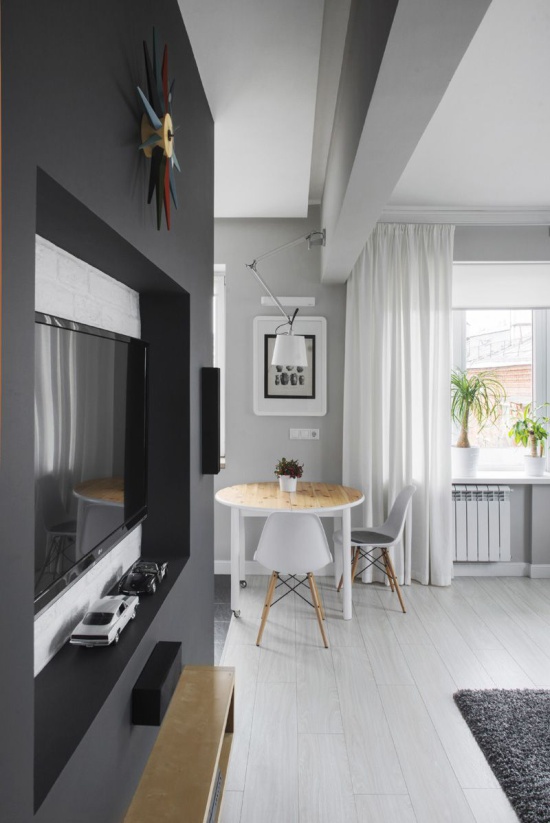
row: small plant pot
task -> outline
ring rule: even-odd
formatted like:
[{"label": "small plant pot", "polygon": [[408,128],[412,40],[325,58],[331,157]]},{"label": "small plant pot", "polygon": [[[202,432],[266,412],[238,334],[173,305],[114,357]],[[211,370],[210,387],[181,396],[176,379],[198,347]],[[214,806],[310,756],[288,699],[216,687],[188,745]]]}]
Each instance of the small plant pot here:
[{"label": "small plant pot", "polygon": [[452,447],[451,451],[452,457],[452,474],[453,478],[464,478],[476,477],[477,473],[479,458],[479,447],[470,447],[466,448]]},{"label": "small plant pot", "polygon": [[296,492],[297,486],[297,478],[293,478],[286,475],[280,475],[279,480],[280,490],[286,492]]},{"label": "small plant pot", "polygon": [[525,475],[532,477],[542,477],[544,474],[546,461],[546,457],[533,457],[529,455],[525,455],[524,457]]}]

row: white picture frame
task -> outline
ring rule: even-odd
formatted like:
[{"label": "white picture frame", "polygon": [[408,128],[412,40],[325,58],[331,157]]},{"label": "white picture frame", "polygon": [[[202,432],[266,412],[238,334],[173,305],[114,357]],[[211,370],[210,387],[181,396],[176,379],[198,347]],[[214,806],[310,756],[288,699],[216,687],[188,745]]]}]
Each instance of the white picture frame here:
[{"label": "white picture frame", "polygon": [[[266,384],[266,352],[271,344],[270,339],[285,320],[282,316],[255,316],[253,323],[253,410],[256,415],[289,416],[325,416],[327,411],[326,350],[326,319],[322,317],[297,317],[294,323],[294,333],[306,336],[307,349],[314,352],[314,362],[308,365],[308,370],[301,372],[297,379],[302,378],[303,389],[296,380],[294,386],[285,387],[285,394],[281,388],[281,396],[269,396],[271,392],[275,392],[271,375],[268,372]],[[290,369],[291,376],[298,370]],[[312,383],[311,370],[315,375]],[[287,371],[283,368],[281,374]]]}]

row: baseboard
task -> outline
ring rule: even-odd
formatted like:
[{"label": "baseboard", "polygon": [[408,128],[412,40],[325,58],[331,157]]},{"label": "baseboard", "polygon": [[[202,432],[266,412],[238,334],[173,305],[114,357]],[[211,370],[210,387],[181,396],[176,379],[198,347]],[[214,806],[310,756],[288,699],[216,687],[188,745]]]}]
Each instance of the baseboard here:
[{"label": "baseboard", "polygon": [[[490,577],[504,576],[513,577],[550,578],[550,564],[531,564],[524,562],[467,562],[453,563],[453,577],[467,576]],[[270,571],[255,561],[247,560],[245,564],[245,575],[269,575]],[[231,575],[231,564],[229,560],[215,560],[215,574],[224,575]],[[334,576],[333,564],[330,564],[315,574],[317,576]]]},{"label": "baseboard", "polygon": [[[521,562],[503,562],[495,561],[493,562],[458,562],[453,563],[453,576],[457,577],[466,576],[488,577],[507,576],[512,577],[535,576],[529,572],[534,568],[529,563]],[[538,568],[543,569],[548,568],[548,576],[550,576],[550,566],[539,566]]]},{"label": "baseboard", "polygon": [[[264,567],[255,561],[247,560],[245,564],[245,575],[267,575],[271,574],[270,570]],[[216,575],[231,575],[231,563],[227,560],[215,560],[214,569]],[[322,576],[334,576],[334,571],[333,564],[330,564],[315,573],[317,577]]]}]

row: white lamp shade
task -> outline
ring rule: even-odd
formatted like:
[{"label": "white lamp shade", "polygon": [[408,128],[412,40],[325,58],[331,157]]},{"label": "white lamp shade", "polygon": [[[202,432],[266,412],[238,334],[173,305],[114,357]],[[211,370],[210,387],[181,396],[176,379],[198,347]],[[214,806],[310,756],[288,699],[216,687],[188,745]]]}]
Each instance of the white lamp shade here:
[{"label": "white lamp shade", "polygon": [[277,334],[271,364],[285,366],[308,366],[305,339],[305,337],[301,335],[285,334]]}]

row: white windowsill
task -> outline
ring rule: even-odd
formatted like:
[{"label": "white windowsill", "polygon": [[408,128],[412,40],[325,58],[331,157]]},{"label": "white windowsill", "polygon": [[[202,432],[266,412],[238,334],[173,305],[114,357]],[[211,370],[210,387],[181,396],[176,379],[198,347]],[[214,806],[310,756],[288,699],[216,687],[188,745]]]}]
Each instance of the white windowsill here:
[{"label": "white windowsill", "polygon": [[522,470],[514,471],[495,471],[479,470],[476,476],[467,478],[457,477],[452,477],[452,483],[457,484],[472,485],[494,483],[499,484],[522,485],[539,485],[550,484],[550,473],[546,472],[543,477],[528,477]]}]

